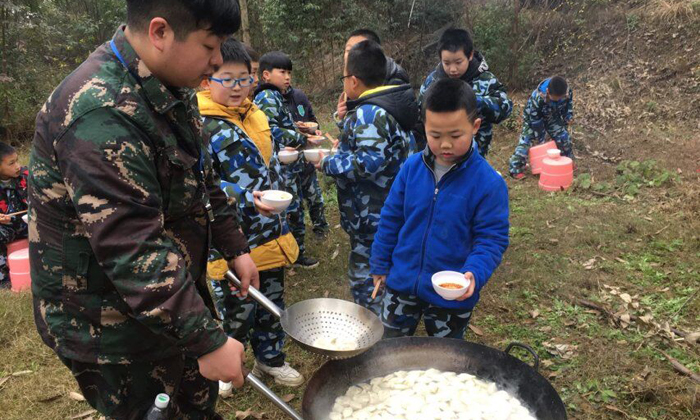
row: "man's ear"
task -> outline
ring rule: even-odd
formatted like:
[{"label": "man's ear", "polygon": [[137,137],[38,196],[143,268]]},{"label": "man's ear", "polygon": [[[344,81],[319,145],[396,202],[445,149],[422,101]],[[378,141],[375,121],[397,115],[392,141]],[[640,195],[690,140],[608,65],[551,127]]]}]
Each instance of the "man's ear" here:
[{"label": "man's ear", "polygon": [[148,32],[149,39],[151,43],[158,51],[162,52],[166,49],[168,44],[174,39],[174,33],[168,22],[163,18],[157,17],[152,19],[149,25]]},{"label": "man's ear", "polygon": [[209,79],[208,78],[204,78],[206,79],[203,79],[200,85],[201,88],[205,90],[210,90],[211,83]]},{"label": "man's ear", "polygon": [[468,58],[469,62],[470,61],[473,59],[475,52],[473,49]]},{"label": "man's ear", "polygon": [[271,74],[269,70],[264,70],[261,74],[263,83],[264,82],[268,82],[270,78]]},{"label": "man's ear", "polygon": [[476,135],[480,128],[482,123],[482,119],[481,118],[477,118],[473,123],[474,133]]}]

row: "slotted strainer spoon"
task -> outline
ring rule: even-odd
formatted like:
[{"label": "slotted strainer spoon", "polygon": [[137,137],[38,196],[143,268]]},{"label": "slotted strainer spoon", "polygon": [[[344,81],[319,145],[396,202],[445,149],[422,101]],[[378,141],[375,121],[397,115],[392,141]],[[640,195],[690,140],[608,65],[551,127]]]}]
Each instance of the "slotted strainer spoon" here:
[{"label": "slotted strainer spoon", "polygon": [[[266,297],[258,290],[251,286],[248,290],[250,296],[272,314],[278,318],[285,333],[289,336],[303,348],[311,352],[324,355],[333,359],[344,359],[360,354],[368,350],[382,338],[384,329],[383,325],[377,316],[369,310],[354,303],[337,299],[325,298],[311,299],[296,303],[284,311]],[[294,420],[304,420],[298,413],[271,390],[259,379],[247,371],[245,380]],[[350,340],[358,344],[352,349],[335,350],[319,347],[314,344],[321,338],[337,338],[341,337],[345,340]],[[232,271],[228,271],[224,276],[237,287],[241,288],[241,282]]]},{"label": "slotted strainer spoon", "polygon": [[[324,355],[332,359],[344,359],[360,354],[368,350],[382,338],[384,330],[383,325],[378,317],[368,309],[354,303],[339,299],[325,298],[311,299],[296,303],[285,310],[281,309],[255,288],[249,286],[249,295],[269,312],[280,319],[281,325],[284,331],[288,335],[303,348],[311,352]],[[354,348],[338,350],[319,347],[315,343],[324,338],[339,338],[357,343]],[[224,276],[237,287],[241,287],[241,281],[230,270]]]}]

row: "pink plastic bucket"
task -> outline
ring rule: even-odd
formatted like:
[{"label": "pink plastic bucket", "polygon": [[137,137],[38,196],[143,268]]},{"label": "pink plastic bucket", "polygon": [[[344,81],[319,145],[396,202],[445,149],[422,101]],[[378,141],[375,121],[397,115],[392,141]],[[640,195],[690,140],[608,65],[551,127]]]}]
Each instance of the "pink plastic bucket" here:
[{"label": "pink plastic bucket", "polygon": [[12,289],[13,291],[18,292],[32,288],[31,287],[30,269],[29,258],[29,252],[28,248],[24,248],[9,254],[8,261],[10,272],[10,278]]}]

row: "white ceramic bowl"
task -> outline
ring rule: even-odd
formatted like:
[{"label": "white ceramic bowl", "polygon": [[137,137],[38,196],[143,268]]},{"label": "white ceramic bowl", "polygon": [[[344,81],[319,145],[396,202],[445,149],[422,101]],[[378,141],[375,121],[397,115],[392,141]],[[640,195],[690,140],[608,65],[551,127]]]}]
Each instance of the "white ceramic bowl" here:
[{"label": "white ceramic bowl", "polygon": [[28,224],[28,214],[26,214],[22,216],[22,220],[27,224]]},{"label": "white ceramic bowl", "polygon": [[328,149],[306,149],[308,150],[304,150],[304,156],[306,160],[312,163],[318,163],[321,159],[321,154],[322,152],[324,156],[328,156],[330,154],[330,150]]},{"label": "white ceramic bowl", "polygon": [[298,159],[299,153],[298,151],[291,151],[281,150],[283,151],[278,152],[278,156],[281,163],[285,164],[289,164],[294,162]]},{"label": "white ceramic bowl", "polygon": [[[442,271],[435,273],[432,277],[432,282],[434,290],[443,298],[446,300],[454,300],[465,294],[471,281],[465,278],[463,273],[451,271]],[[462,287],[458,289],[447,288],[440,286],[448,283],[460,284]]]},{"label": "white ceramic bowl", "polygon": [[318,123],[312,122],[300,122],[302,123],[297,123],[298,127],[304,131],[311,133],[315,133],[318,129],[319,126]]},{"label": "white ceramic bowl", "polygon": [[268,190],[263,192],[263,195],[261,199],[262,203],[274,209],[273,214],[279,214],[285,211],[289,206],[293,198],[292,194],[284,191],[274,190]]}]

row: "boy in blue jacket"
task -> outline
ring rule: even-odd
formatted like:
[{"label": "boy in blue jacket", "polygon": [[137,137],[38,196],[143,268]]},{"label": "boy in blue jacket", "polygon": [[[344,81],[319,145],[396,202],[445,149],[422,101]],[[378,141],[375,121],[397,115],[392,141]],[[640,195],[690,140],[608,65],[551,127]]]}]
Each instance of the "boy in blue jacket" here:
[{"label": "boy in blue jacket", "polygon": [[[378,229],[372,247],[370,266],[375,285],[386,284],[381,315],[386,337],[413,335],[422,316],[429,336],[463,338],[474,307],[479,299],[479,293],[499,264],[508,245],[509,221],[508,192],[504,180],[479,153],[474,138],[481,124],[475,95],[470,86],[458,79],[442,79],[434,83],[426,93],[423,112],[428,145],[424,153],[411,156],[399,172],[382,210]],[[465,295],[453,301],[446,301],[434,291],[431,280],[432,274],[444,270],[459,271],[471,282]]]}]

